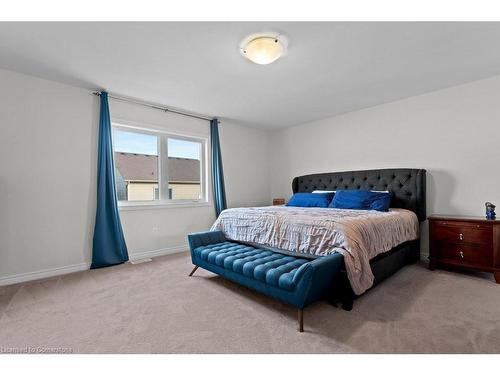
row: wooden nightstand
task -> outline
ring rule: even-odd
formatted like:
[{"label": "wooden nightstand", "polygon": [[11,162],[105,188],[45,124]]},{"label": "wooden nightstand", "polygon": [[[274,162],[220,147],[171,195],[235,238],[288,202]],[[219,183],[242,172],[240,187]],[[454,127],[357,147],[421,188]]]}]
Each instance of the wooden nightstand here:
[{"label": "wooden nightstand", "polygon": [[485,218],[477,217],[442,216],[431,216],[429,219],[429,242],[430,258],[429,269],[434,270],[435,267],[455,267],[466,269],[478,270],[493,273],[495,278],[496,282],[500,284],[500,220],[486,220]]},{"label": "wooden nightstand", "polygon": [[274,198],[273,201],[273,205],[284,205],[285,203],[285,199],[283,198]]}]

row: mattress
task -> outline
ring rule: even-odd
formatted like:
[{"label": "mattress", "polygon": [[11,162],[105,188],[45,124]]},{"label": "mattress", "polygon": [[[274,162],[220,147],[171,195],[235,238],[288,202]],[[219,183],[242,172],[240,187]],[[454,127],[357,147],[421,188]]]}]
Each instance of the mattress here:
[{"label": "mattress", "polygon": [[243,242],[248,242],[307,256],[324,256],[336,252],[341,253],[344,257],[347,274],[353,290],[357,295],[361,294],[372,286],[374,277],[369,264],[370,259],[404,242],[418,239],[419,224],[417,216],[411,211],[402,209],[391,209],[387,212],[325,208],[309,208],[278,206],[237,208],[224,210],[214,224],[211,230],[222,230],[228,239]]}]

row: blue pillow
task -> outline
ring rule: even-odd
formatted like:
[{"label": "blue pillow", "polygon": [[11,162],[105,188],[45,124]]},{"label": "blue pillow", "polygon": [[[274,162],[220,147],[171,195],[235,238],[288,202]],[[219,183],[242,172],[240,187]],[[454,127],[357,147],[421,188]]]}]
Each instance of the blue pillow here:
[{"label": "blue pillow", "polygon": [[392,193],[386,192],[376,192],[364,190],[338,190],[329,206],[331,208],[353,209],[366,210],[375,210],[385,212],[389,210]]},{"label": "blue pillow", "polygon": [[327,208],[332,200],[334,193],[295,193],[287,204],[287,206],[300,207],[320,207]]}]

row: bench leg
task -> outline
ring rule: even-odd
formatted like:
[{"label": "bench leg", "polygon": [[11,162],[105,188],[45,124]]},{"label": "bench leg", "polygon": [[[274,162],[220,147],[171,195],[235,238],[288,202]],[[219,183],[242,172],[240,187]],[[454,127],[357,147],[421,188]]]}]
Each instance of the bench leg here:
[{"label": "bench leg", "polygon": [[298,318],[299,328],[299,332],[303,332],[303,309],[298,309]]},{"label": "bench leg", "polygon": [[189,275],[189,277],[191,277],[199,267],[200,266],[195,266]]}]

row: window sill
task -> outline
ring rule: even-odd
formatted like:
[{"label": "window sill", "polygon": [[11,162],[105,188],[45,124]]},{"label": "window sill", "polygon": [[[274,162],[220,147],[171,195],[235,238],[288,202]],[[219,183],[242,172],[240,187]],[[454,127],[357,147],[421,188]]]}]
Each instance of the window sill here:
[{"label": "window sill", "polygon": [[118,203],[118,207],[120,211],[148,210],[151,209],[168,209],[172,208],[195,207],[206,207],[211,206],[211,202],[201,201],[203,202],[187,201],[181,202],[134,202]]}]

